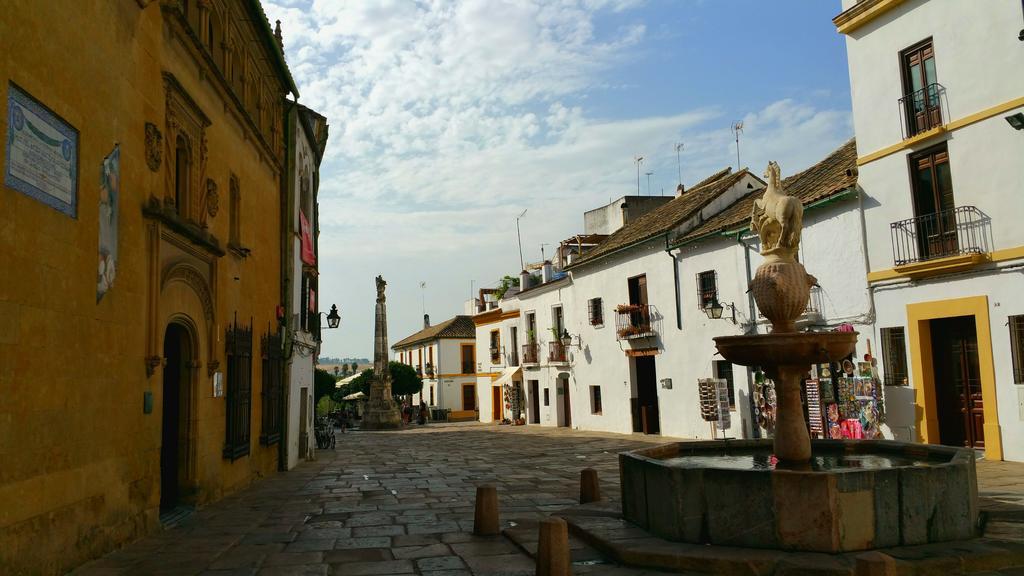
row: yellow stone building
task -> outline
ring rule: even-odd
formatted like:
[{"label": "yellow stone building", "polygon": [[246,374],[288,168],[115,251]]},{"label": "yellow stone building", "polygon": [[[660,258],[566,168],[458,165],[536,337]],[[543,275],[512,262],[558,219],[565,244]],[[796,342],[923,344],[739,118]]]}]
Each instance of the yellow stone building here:
[{"label": "yellow stone building", "polygon": [[282,371],[275,353],[282,299],[281,190],[285,151],[282,125],[286,95],[298,96],[281,51],[258,0],[7,0],[0,15],[0,86],[7,104],[0,126],[5,178],[0,190],[0,504],[0,574],[59,573],[154,529],[191,507],[219,499],[278,469]]}]

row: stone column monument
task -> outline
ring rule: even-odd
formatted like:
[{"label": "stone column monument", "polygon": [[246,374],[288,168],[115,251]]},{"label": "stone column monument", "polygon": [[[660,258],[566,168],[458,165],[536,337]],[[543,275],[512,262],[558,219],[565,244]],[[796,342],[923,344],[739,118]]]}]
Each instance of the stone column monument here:
[{"label": "stone column monument", "polygon": [[393,400],[389,368],[385,292],[386,283],[381,276],[376,276],[376,282],[377,294],[375,316],[375,334],[374,363],[373,368],[374,376],[371,382],[369,398],[361,426],[365,430],[373,430],[396,429],[401,426],[401,419],[397,403]]}]

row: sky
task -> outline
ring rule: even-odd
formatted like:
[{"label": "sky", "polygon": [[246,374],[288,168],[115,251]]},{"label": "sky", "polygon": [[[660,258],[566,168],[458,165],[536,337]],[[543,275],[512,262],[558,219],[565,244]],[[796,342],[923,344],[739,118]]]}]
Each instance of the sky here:
[{"label": "sky", "polygon": [[[808,167],[853,136],[845,44],[830,21],[840,10],[839,0],[421,0],[263,0],[270,21],[281,20],[286,57],[304,104],[329,118],[330,134],[320,178],[320,308],[337,304],[343,320],[339,329],[324,331],[322,356],[373,357],[375,275],[386,279],[390,344],[422,328],[424,310],[435,324],[462,312],[472,290],[495,286],[502,276],[520,271],[515,217],[527,209],[520,223],[523,256],[528,262],[541,260],[542,243],[548,257],[560,241],[583,231],[583,212],[637,191],[636,155],[642,156],[640,194],[672,194],[680,177],[688,185],[737,162],[732,123],[743,120],[739,161],[760,175],[769,160],[779,161],[784,177]],[[678,164],[675,144],[683,142]]]}]

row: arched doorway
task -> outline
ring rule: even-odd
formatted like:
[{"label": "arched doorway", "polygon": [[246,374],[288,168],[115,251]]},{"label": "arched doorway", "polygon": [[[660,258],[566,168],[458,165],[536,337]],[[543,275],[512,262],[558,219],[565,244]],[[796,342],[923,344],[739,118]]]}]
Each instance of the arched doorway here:
[{"label": "arched doorway", "polygon": [[180,503],[181,489],[186,477],[186,466],[188,451],[188,433],[187,426],[191,385],[192,337],[188,329],[180,324],[172,322],[168,325],[164,337],[163,357],[165,361],[163,373],[162,424],[160,459],[160,510],[161,514],[174,510]]}]

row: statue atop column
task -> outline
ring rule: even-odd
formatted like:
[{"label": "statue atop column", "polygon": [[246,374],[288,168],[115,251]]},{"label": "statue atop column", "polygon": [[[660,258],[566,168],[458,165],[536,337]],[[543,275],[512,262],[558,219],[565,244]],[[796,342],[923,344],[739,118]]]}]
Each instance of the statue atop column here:
[{"label": "statue atop column", "polygon": [[376,279],[377,298],[376,298],[373,378],[371,382],[369,398],[361,427],[366,430],[397,429],[401,424],[401,419],[397,403],[393,400],[389,367],[385,292],[386,282],[380,275]]}]

